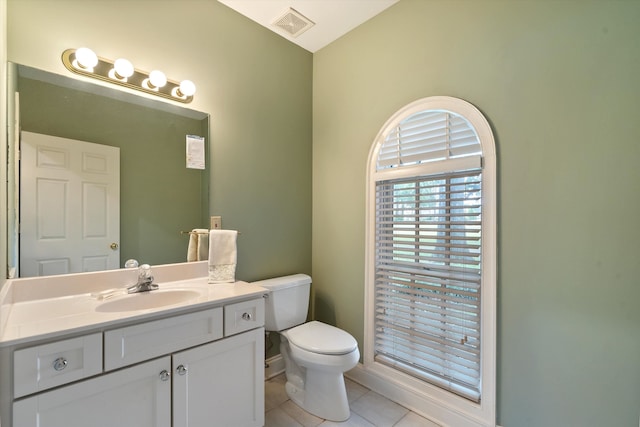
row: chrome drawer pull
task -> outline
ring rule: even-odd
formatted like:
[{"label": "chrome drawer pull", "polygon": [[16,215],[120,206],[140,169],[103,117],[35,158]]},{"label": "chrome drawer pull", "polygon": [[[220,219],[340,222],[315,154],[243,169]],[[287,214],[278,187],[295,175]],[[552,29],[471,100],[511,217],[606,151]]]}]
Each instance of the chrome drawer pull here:
[{"label": "chrome drawer pull", "polygon": [[187,372],[187,370],[185,366],[183,365],[179,365],[176,369],[177,373],[182,376],[186,374]]},{"label": "chrome drawer pull", "polygon": [[53,363],[53,368],[57,371],[61,371],[65,369],[68,363],[68,361],[63,357],[58,357]]},{"label": "chrome drawer pull", "polygon": [[160,379],[163,381],[168,381],[170,378],[170,373],[166,370],[162,370],[159,375]]},{"label": "chrome drawer pull", "polygon": [[247,312],[243,313],[242,316],[241,316],[243,320],[248,321],[252,320],[252,315],[250,313]]}]

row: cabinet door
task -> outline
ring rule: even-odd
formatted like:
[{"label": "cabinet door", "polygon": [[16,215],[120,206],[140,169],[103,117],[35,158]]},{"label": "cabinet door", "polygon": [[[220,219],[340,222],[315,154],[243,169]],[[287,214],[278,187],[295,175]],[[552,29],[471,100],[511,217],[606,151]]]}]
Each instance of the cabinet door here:
[{"label": "cabinet door", "polygon": [[173,355],[173,400],[174,404],[173,427],[243,427],[264,426],[264,328],[260,328]]},{"label": "cabinet door", "polygon": [[[13,409],[14,427],[171,427],[171,382],[169,377],[172,364],[169,356],[105,375],[39,394],[14,402]],[[167,371],[168,375],[160,375],[163,370]]]}]

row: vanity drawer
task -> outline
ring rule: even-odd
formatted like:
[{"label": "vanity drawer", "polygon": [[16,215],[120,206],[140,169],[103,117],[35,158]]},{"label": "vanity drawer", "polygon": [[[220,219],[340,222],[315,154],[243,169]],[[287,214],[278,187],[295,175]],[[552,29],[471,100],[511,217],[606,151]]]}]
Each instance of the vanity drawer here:
[{"label": "vanity drawer", "polygon": [[14,352],[14,394],[16,398],[98,374],[102,373],[102,333],[97,333],[91,335],[70,339],[18,350]]},{"label": "vanity drawer", "polygon": [[253,300],[228,305],[224,307],[225,324],[225,336],[236,334],[241,332],[264,326],[264,313],[265,307],[264,298],[260,298]]},{"label": "vanity drawer", "polygon": [[192,313],[111,330],[104,333],[104,362],[106,371],[111,370],[167,354],[193,346],[222,338],[223,334],[223,309],[219,307],[213,309]]}]

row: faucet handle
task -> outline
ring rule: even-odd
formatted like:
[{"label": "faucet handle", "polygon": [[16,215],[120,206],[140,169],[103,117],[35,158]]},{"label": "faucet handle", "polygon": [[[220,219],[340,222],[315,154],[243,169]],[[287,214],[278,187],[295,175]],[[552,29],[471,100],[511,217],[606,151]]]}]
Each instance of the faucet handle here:
[{"label": "faucet handle", "polygon": [[153,280],[152,272],[151,271],[151,267],[147,264],[142,264],[141,266],[140,264],[138,271],[138,275],[139,281],[142,281]]},{"label": "faucet handle", "polygon": [[151,267],[147,264],[142,264],[138,269],[138,279],[136,284],[131,286],[127,288],[127,293],[132,293],[145,292],[153,290],[158,289],[158,285],[153,283],[154,278],[151,273]]}]

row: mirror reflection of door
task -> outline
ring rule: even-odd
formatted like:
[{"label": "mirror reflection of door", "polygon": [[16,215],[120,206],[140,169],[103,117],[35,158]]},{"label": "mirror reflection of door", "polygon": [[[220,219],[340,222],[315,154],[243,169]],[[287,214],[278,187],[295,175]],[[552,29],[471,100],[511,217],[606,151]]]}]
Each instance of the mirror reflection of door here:
[{"label": "mirror reflection of door", "polygon": [[120,152],[120,148],[28,132],[21,132],[20,191],[20,277],[26,277],[94,271],[118,268],[119,261],[120,183]]}]

